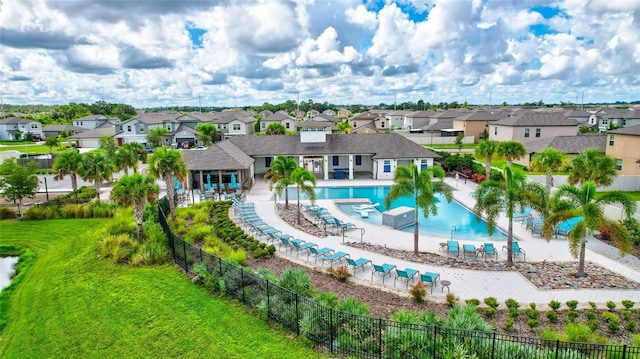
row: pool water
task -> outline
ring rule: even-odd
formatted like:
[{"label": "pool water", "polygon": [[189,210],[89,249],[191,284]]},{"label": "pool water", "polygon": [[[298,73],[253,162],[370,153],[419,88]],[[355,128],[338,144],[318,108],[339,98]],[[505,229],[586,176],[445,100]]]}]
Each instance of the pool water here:
[{"label": "pool water", "polygon": [[[488,235],[486,222],[462,205],[455,201],[447,202],[444,196],[438,195],[438,215],[425,218],[421,209],[419,215],[419,234],[449,239],[460,240],[495,241],[506,240],[506,236],[503,232],[496,230],[492,236]],[[366,199],[370,200],[373,204],[377,203],[381,204],[375,208],[379,211],[370,212],[368,217],[364,218],[352,208],[359,203],[337,203],[338,207],[347,215],[372,224],[382,225],[382,212],[387,210],[384,206],[384,199],[390,190],[390,186],[378,186],[374,187],[315,187],[316,199]],[[404,197],[392,202],[390,209],[405,206],[413,208],[415,203],[413,198]],[[402,231],[413,232],[414,226],[413,225],[401,229]],[[291,200],[292,191],[288,191]],[[296,195],[294,190],[293,199]]]}]

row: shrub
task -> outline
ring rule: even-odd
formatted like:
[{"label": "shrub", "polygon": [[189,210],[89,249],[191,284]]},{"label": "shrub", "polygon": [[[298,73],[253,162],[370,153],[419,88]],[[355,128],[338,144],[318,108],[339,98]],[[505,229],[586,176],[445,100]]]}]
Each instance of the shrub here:
[{"label": "shrub", "polygon": [[511,309],[512,308],[518,309],[520,305],[517,301],[511,298],[510,298],[506,300],[505,303],[507,307],[507,308]]},{"label": "shrub", "polygon": [[131,236],[126,234],[121,234],[117,235],[110,235],[98,242],[98,256],[102,258],[106,259],[115,264],[123,264],[128,263],[132,256],[136,251],[138,247],[138,241]]},{"label": "shrub", "polygon": [[606,241],[610,241],[612,238],[612,232],[610,228],[608,227],[601,227],[599,230],[599,238],[602,240]]},{"label": "shrub", "polygon": [[479,307],[480,301],[477,299],[469,299],[464,302],[466,303],[477,307],[478,305]]},{"label": "shrub", "polygon": [[527,324],[530,328],[534,328],[539,326],[539,320],[537,319],[529,319],[527,320]]},{"label": "shrub", "polygon": [[495,308],[491,307],[487,307],[485,310],[485,315],[490,318],[494,316],[496,314],[497,310]]},{"label": "shrub", "polygon": [[627,321],[631,320],[632,314],[633,313],[629,310],[622,310],[621,313],[622,318]]},{"label": "shrub", "polygon": [[515,322],[515,319],[511,317],[508,317],[505,321],[505,330],[510,331],[512,328]]},{"label": "shrub", "polygon": [[545,314],[547,318],[551,323],[557,323],[558,321],[558,313],[555,311],[549,311]]},{"label": "shrub", "polygon": [[588,320],[586,324],[590,329],[590,330],[594,332],[597,331],[600,325],[599,321],[596,319],[590,319],[592,320]]},{"label": "shrub", "polygon": [[605,312],[601,314],[602,320],[606,322],[608,327],[611,332],[618,332],[620,329],[620,323],[619,318],[615,313],[609,312]]},{"label": "shrub", "polygon": [[611,311],[615,310],[616,306],[615,302],[611,301],[607,301],[606,305],[609,310]]},{"label": "shrub", "polygon": [[508,312],[510,317],[514,318],[514,319],[518,317],[520,313],[519,312],[517,308],[510,307],[512,308],[508,308]]},{"label": "shrub", "polygon": [[595,311],[591,310],[588,310],[584,312],[585,317],[589,320],[593,320],[597,318],[597,315]]},{"label": "shrub", "polygon": [[565,327],[564,334],[564,338],[559,338],[568,341],[574,342],[589,343],[606,343],[607,339],[599,336],[593,332],[591,328],[583,323],[570,323]]},{"label": "shrub", "polygon": [[632,337],[633,341],[633,345],[636,346],[640,347],[640,335],[636,335]]},{"label": "shrub", "polygon": [[497,309],[499,305],[499,304],[496,298],[492,297],[488,297],[484,299],[484,303],[488,306],[492,308]]},{"label": "shrub", "polygon": [[348,278],[351,277],[351,273],[346,265],[342,265],[335,268],[335,269],[331,267],[326,271],[340,281],[343,282],[347,281]]},{"label": "shrub", "polygon": [[359,315],[365,315],[369,314],[370,308],[364,303],[360,302],[353,298],[349,298],[337,304],[336,309],[349,313]]},{"label": "shrub", "polygon": [[560,309],[561,305],[561,303],[559,301],[553,300],[549,303],[549,306],[552,310],[557,311]]},{"label": "shrub", "polygon": [[338,304],[339,303],[337,294],[332,292],[322,292],[317,294],[315,298],[316,298],[317,303],[326,307],[333,308],[335,308]]},{"label": "shrub", "polygon": [[570,310],[576,310],[579,303],[577,300],[569,300],[571,301],[567,301],[566,304]]},{"label": "shrub", "polygon": [[630,332],[632,333],[636,331],[636,323],[633,321],[628,321],[625,325],[625,329]]},{"label": "shrub", "polygon": [[15,219],[17,214],[16,213],[13,209],[12,209],[7,206],[3,205],[1,206],[0,207],[0,219]]},{"label": "shrub", "polygon": [[535,309],[531,308],[527,308],[526,310],[525,308],[525,314],[529,319],[533,319],[537,320],[539,318],[540,312]]},{"label": "shrub", "polygon": [[567,312],[567,317],[569,321],[569,322],[574,323],[578,317],[580,313],[574,310],[570,310],[568,311]]},{"label": "shrub", "polygon": [[281,273],[279,284],[286,289],[305,297],[312,297],[315,291],[312,285],[309,277],[302,268],[295,269],[287,268]]},{"label": "shrub", "polygon": [[424,302],[424,300],[427,294],[426,287],[420,279],[416,284],[411,287],[410,291],[409,291],[414,300],[418,303],[420,303]]},{"label": "shrub", "polygon": [[454,294],[448,293],[446,296],[446,302],[450,305],[448,306],[454,307],[454,305],[460,300]]},{"label": "shrub", "polygon": [[627,309],[631,309],[634,305],[635,303],[633,301],[629,300],[622,300],[622,305]]},{"label": "shrub", "polygon": [[230,253],[230,254],[226,259],[231,262],[236,263],[240,265],[244,265],[245,264],[248,257],[246,252],[245,251],[241,249],[237,249]]},{"label": "shrub", "polygon": [[594,302],[590,301],[589,304],[589,305],[591,308],[591,309],[595,311],[596,309],[597,311],[597,304]]},{"label": "shrub", "polygon": [[253,258],[256,259],[263,257],[264,257],[270,254],[266,249],[258,248],[257,248],[253,250]]}]

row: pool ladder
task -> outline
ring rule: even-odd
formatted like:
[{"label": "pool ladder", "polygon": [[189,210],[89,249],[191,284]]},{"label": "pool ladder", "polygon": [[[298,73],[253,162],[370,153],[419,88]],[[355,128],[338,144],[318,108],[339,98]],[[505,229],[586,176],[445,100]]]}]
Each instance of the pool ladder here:
[{"label": "pool ladder", "polygon": [[451,228],[451,240],[453,240],[454,232],[456,231],[456,227],[454,224]]}]

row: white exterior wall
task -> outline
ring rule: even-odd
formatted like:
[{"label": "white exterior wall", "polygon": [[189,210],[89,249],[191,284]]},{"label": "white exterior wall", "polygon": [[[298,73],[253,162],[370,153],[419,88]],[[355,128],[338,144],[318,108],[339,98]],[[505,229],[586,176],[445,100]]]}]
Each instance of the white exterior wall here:
[{"label": "white exterior wall", "polygon": [[376,179],[392,180],[393,179],[394,173],[398,165],[397,160],[393,159],[388,159],[390,162],[390,171],[388,172],[384,172],[384,166],[385,160],[381,159],[380,160],[376,160],[375,172],[377,172]]}]

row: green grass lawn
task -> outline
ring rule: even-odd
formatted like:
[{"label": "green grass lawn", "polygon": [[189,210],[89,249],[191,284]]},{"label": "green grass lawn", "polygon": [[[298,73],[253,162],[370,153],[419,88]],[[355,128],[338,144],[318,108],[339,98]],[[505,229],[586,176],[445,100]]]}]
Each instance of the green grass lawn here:
[{"label": "green grass lawn", "polygon": [[[454,144],[425,144],[422,146],[430,147],[436,149],[458,149],[459,147],[458,145]],[[461,148],[466,149],[470,148],[474,148],[478,145],[476,144],[462,144]]]},{"label": "green grass lawn", "polygon": [[111,265],[96,258],[96,229],[105,220],[52,220],[42,221],[0,222],[2,235],[0,245],[14,245],[31,248],[38,253],[37,260],[13,293],[9,302],[7,327],[0,334],[0,358],[8,359],[13,358],[317,358],[321,356],[284,332],[271,329],[267,324],[232,301],[214,297],[206,290],[191,283],[190,279],[174,266],[135,268]]},{"label": "green grass lawn", "polygon": [[[9,145],[0,146],[0,152],[8,151],[13,150],[18,151],[22,153],[37,154],[49,154],[49,147],[45,145],[41,144],[35,144],[32,142],[28,142],[25,144],[17,144],[14,142]],[[60,151],[56,145],[51,149],[52,153],[56,153]]]}]

